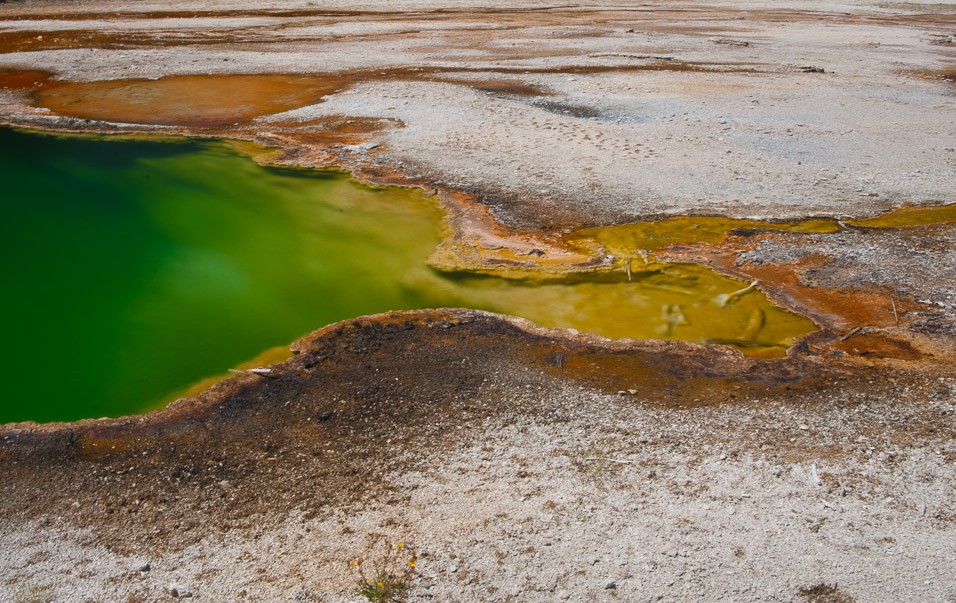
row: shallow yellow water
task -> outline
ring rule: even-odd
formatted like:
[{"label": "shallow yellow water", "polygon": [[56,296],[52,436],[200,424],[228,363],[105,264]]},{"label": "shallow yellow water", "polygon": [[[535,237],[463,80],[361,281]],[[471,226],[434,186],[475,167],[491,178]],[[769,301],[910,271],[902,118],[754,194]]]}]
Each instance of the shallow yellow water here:
[{"label": "shallow yellow water", "polygon": [[956,204],[931,207],[904,207],[872,218],[860,220],[846,220],[849,224],[857,226],[875,228],[899,228],[933,224],[947,222],[956,222]]},{"label": "shallow yellow water", "polygon": [[[830,218],[816,218],[787,222],[776,222],[716,217],[678,216],[655,221],[644,221],[580,230],[568,235],[564,239],[570,246],[588,250],[594,249],[597,243],[606,252],[622,258],[642,257],[648,252],[671,245],[704,243],[719,244],[736,231],[752,230],[786,232],[817,233],[837,232],[841,228],[837,220]],[[870,228],[902,228],[946,222],[956,222],[956,204],[923,207],[907,206],[870,218],[856,220],[850,219],[843,221],[849,225]]]},{"label": "shallow yellow water", "polygon": [[570,245],[585,248],[593,247],[595,241],[609,253],[621,258],[640,257],[645,253],[670,245],[704,243],[717,244],[723,241],[735,230],[767,230],[789,232],[834,232],[840,228],[835,220],[823,218],[781,223],[763,221],[713,217],[680,216],[654,221],[643,221],[605,227],[584,229],[567,236],[564,240]]}]

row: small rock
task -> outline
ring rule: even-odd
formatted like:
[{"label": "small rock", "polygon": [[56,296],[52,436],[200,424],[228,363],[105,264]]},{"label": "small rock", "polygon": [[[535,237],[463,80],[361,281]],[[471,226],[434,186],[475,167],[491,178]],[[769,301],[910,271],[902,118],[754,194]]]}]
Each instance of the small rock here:
[{"label": "small rock", "polygon": [[322,413],[317,417],[317,421],[323,422],[328,421],[333,418],[333,413],[329,411],[327,411]]},{"label": "small rock", "polygon": [[615,590],[617,589],[617,585],[615,581],[609,581],[604,587],[605,590]]},{"label": "small rock", "polygon": [[[351,153],[362,154],[367,154],[371,150],[376,148],[380,145],[377,143],[368,142],[354,145],[345,145],[341,148],[346,151]],[[394,109],[394,107],[390,107],[390,109]]]},{"label": "small rock", "polygon": [[170,595],[174,598],[190,598],[194,596],[189,590],[182,586],[177,584],[173,584],[168,587],[168,591]]},{"label": "small rock", "polygon": [[149,572],[151,569],[151,565],[148,563],[144,563],[146,564],[141,565],[138,570],[139,571],[143,573]]}]

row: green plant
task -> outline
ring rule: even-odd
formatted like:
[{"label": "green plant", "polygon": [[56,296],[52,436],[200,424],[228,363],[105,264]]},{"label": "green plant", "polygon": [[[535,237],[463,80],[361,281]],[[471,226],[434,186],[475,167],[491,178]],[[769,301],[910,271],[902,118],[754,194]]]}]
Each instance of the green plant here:
[{"label": "green plant", "polygon": [[[353,560],[350,564],[357,577],[357,593],[373,603],[400,603],[406,601],[408,592],[416,570],[416,555],[413,548],[399,541],[393,546],[389,541],[383,541],[385,549],[384,555],[370,554],[371,563],[367,563],[366,556]],[[367,564],[375,567],[370,573],[366,573]]]}]

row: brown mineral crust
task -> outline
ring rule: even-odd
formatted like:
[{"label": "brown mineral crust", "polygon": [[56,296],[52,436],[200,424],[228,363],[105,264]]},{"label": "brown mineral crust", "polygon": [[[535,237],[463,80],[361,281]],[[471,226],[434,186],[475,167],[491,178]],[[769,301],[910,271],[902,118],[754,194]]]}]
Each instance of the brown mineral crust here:
[{"label": "brown mineral crust", "polygon": [[952,84],[956,84],[956,68],[948,69],[937,71],[921,71],[913,72],[910,74],[920,78],[931,80],[941,80]]},{"label": "brown mineral crust", "polygon": [[831,344],[831,348],[840,350],[847,354],[866,358],[881,359],[893,359],[911,361],[919,360],[923,355],[910,342],[875,333],[857,333],[848,338],[839,340]]},{"label": "brown mineral crust", "polygon": [[57,513],[116,532],[117,542],[186,543],[199,533],[177,532],[167,516],[175,508],[181,523],[213,521],[221,529],[269,510],[292,510],[394,496],[393,488],[380,477],[387,473],[413,470],[426,454],[459,445],[484,418],[522,410],[508,393],[514,387],[550,388],[561,382],[610,392],[633,390],[643,404],[685,408],[716,404],[785,398],[797,404],[802,390],[826,389],[841,379],[860,379],[860,375],[809,356],[775,360],[750,359],[723,347],[659,341],[609,341],[592,336],[538,328],[523,320],[467,310],[397,312],[333,324],[295,343],[295,357],[273,367],[270,376],[246,374],[231,378],[196,397],[174,402],[167,409],[140,416],[43,425],[15,424],[0,427],[0,516],[6,520]]},{"label": "brown mineral crust", "polygon": [[[687,408],[743,399],[752,400],[790,390],[789,385],[799,383],[801,387],[810,387],[824,375],[835,372],[833,367],[826,368],[804,356],[773,360],[742,359],[740,354],[725,347],[699,349],[697,354],[691,349],[655,349],[613,351],[605,348],[593,348],[565,354],[561,369],[552,372],[566,375],[595,389],[625,395],[641,395],[642,399],[665,406]],[[557,355],[551,361],[557,363]]]}]

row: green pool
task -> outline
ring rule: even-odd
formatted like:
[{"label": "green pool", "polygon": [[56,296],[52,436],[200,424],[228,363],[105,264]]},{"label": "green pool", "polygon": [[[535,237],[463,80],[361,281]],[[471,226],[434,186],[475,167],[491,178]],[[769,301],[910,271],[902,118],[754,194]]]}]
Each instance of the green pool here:
[{"label": "green pool", "polygon": [[139,140],[36,134],[0,127],[0,172],[3,180],[1,235],[4,392],[0,404],[0,422],[69,420],[141,412],[167,402],[186,387],[327,324],[354,316],[391,310],[448,306],[480,308],[521,315],[548,326],[571,326],[612,336],[681,338],[694,340],[733,339],[779,348],[814,327],[809,321],[775,308],[761,294],[749,294],[722,308],[714,298],[742,285],[701,268],[677,266],[627,282],[624,274],[570,283],[533,283],[483,276],[444,276],[424,263],[438,242],[442,214],[435,202],[412,190],[370,188],[336,172],[262,167],[224,142],[189,140]]}]

